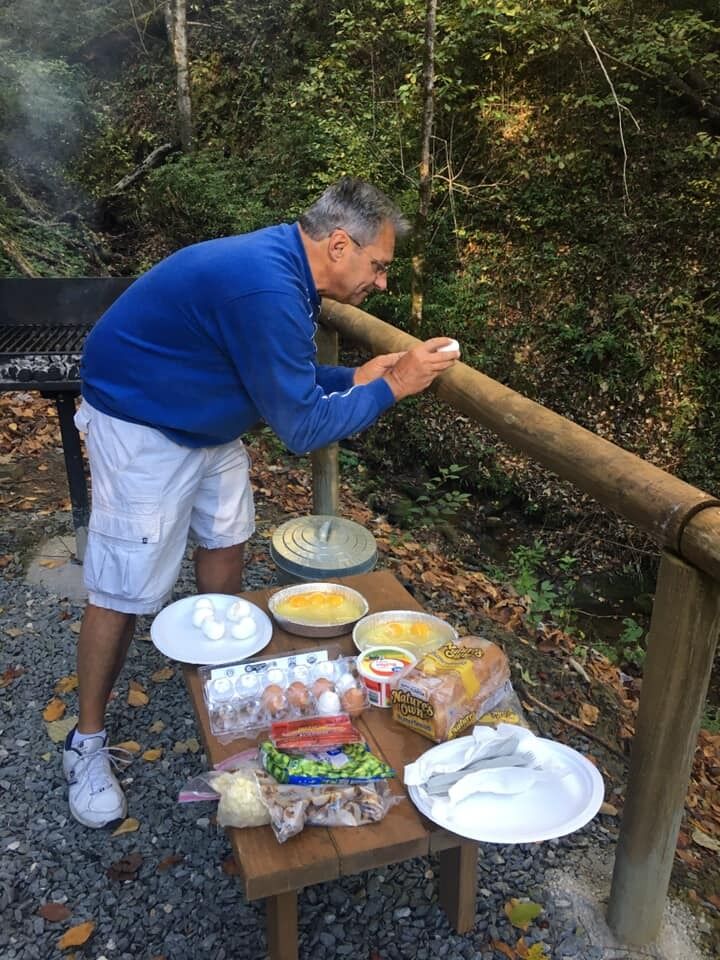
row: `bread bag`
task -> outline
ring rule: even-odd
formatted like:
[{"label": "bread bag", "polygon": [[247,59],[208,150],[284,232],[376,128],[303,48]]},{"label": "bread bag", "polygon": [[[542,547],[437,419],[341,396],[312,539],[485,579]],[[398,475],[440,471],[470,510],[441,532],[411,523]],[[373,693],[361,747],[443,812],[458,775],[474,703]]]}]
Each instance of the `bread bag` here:
[{"label": "bread bag", "polygon": [[510,674],[507,657],[500,647],[484,638],[467,636],[427,654],[398,684],[392,695],[393,718],[398,722],[438,742],[458,737],[474,725],[477,719],[496,705],[506,693]]}]

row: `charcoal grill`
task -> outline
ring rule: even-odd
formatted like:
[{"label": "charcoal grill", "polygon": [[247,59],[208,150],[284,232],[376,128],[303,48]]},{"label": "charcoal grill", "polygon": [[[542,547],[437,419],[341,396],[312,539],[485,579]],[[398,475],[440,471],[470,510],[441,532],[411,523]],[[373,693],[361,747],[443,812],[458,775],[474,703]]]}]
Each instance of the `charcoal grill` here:
[{"label": "charcoal grill", "polygon": [[100,316],[135,278],[14,279],[0,279],[0,391],[39,391],[42,396],[54,399],[57,407],[76,538],[76,560],[83,562],[89,516],[89,501],[79,436],[73,422],[77,398],[80,393],[79,367],[85,337]]}]

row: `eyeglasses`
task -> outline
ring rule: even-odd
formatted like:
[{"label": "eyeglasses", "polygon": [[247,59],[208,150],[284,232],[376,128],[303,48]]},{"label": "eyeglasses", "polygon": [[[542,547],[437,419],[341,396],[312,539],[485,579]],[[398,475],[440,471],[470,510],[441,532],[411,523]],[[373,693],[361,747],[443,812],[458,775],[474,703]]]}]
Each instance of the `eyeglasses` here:
[{"label": "eyeglasses", "polygon": [[[376,275],[386,275],[391,264],[372,258],[370,260],[370,264]],[[364,245],[362,244],[346,231],[345,232],[347,235],[356,246],[361,249],[364,249]]]}]

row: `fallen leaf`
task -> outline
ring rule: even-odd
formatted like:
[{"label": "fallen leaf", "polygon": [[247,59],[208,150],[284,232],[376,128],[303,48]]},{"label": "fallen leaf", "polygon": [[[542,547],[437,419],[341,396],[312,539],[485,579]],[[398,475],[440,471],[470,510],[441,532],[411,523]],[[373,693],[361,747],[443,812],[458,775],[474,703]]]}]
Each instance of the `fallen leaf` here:
[{"label": "fallen leaf", "polygon": [[46,729],[50,738],[54,744],[65,740],[68,734],[76,725],[78,720],[77,716],[71,716],[65,715],[63,719],[52,722],[46,723]]},{"label": "fallen leaf", "polygon": [[614,805],[607,802],[602,802],[599,812],[602,814],[613,817],[618,815],[618,809]]},{"label": "fallen leaf", "polygon": [[517,942],[515,946],[515,950],[519,959],[521,960],[527,960],[529,952],[528,947],[523,936]]},{"label": "fallen leaf", "polygon": [[79,634],[81,630],[81,621],[72,621],[69,625],[71,631],[76,634]]},{"label": "fallen leaf", "polygon": [[137,831],[140,825],[139,821],[134,818],[127,818],[115,829],[111,835],[113,837]]},{"label": "fallen leaf", "polygon": [[23,629],[15,627],[7,627],[4,632],[12,638],[16,638],[20,636],[24,633]]},{"label": "fallen leaf", "polygon": [[185,754],[189,752],[194,754],[198,752],[200,748],[199,743],[196,738],[190,738],[185,741],[176,741],[173,748],[173,752],[180,754]]},{"label": "fallen leaf", "polygon": [[16,666],[11,666],[6,668],[0,676],[0,688],[8,686],[16,679],[25,673],[24,667],[18,665]]},{"label": "fallen leaf", "polygon": [[547,953],[546,946],[543,942],[537,942],[529,948],[527,955],[526,960],[550,960],[550,955]]},{"label": "fallen leaf", "polygon": [[677,841],[676,845],[678,849],[683,849],[687,848],[690,844],[690,838],[687,833],[681,830],[678,835]]},{"label": "fallen leaf", "polygon": [[57,945],[59,949],[63,950],[72,947],[83,946],[89,939],[95,928],[95,922],[88,921],[70,928],[59,940]]},{"label": "fallen leaf", "polygon": [[688,850],[676,849],[676,855],[691,868],[697,868],[700,866],[701,862],[700,858]]},{"label": "fallen leaf", "polygon": [[720,912],[720,895],[712,894],[707,897],[708,902],[709,902]]},{"label": "fallen leaf", "polygon": [[222,868],[223,873],[230,876],[236,876],[240,875],[240,869],[234,857],[230,856],[223,861]]},{"label": "fallen leaf", "polygon": [[543,910],[542,906],[531,901],[522,901],[512,897],[511,900],[504,905],[504,912],[512,924],[522,930],[527,931],[531,922],[539,916]]},{"label": "fallen leaf", "polygon": [[0,556],[0,568],[3,568],[7,566],[11,563],[13,559],[13,555],[8,554]]},{"label": "fallen leaf", "polygon": [[145,751],[142,755],[142,759],[149,762],[154,762],[161,758],[163,752],[162,748],[152,748]]},{"label": "fallen leaf", "polygon": [[185,858],[183,855],[175,854],[166,857],[158,863],[156,870],[159,872],[164,872],[174,866],[184,862]]},{"label": "fallen leaf", "polygon": [[150,679],[154,682],[159,683],[167,681],[174,677],[175,673],[174,669],[170,666],[157,670],[152,674]]},{"label": "fallen leaf", "polygon": [[143,856],[139,853],[135,852],[126,855],[111,865],[106,872],[108,877],[112,880],[123,882],[136,881],[138,872],[143,862]]},{"label": "fallen leaf", "polygon": [[149,696],[140,689],[130,689],[128,695],[127,702],[130,706],[137,707],[146,706],[149,702]]},{"label": "fallen leaf", "polygon": [[69,918],[73,912],[64,904],[51,902],[41,906],[37,912],[41,917],[49,922],[60,922]]},{"label": "fallen leaf", "polygon": [[132,753],[138,753],[142,749],[139,743],[135,741],[131,740],[121,742],[115,745],[117,748],[125,750]]},{"label": "fallen leaf", "polygon": [[73,674],[60,678],[56,683],[54,689],[56,693],[60,694],[70,692],[78,687],[78,676]]},{"label": "fallen leaf", "polygon": [[44,720],[48,722],[56,721],[63,717],[66,710],[66,706],[64,702],[58,698],[54,698],[49,701],[42,714]]},{"label": "fallen leaf", "polygon": [[578,718],[585,726],[593,726],[596,724],[599,717],[599,708],[588,703],[583,703],[580,708]]},{"label": "fallen leaf", "polygon": [[38,561],[38,565],[49,569],[53,569],[62,566],[67,562],[66,559],[52,558],[46,558]]},{"label": "fallen leaf", "polygon": [[703,831],[697,828],[692,831],[692,838],[695,843],[707,849],[712,850],[715,852],[720,852],[720,841],[710,836]]},{"label": "fallen leaf", "polygon": [[165,723],[161,720],[156,720],[149,728],[149,732],[156,734],[162,732],[165,728]]},{"label": "fallen leaf", "polygon": [[507,957],[510,960],[516,960],[517,955],[514,949],[507,944],[496,940],[490,941],[493,949]]}]

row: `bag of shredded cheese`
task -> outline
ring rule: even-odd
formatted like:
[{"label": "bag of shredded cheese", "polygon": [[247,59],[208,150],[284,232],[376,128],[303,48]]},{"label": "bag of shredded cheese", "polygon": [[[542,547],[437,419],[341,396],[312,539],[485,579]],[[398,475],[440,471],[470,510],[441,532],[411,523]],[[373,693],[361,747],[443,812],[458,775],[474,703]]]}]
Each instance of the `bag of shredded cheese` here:
[{"label": "bag of shredded cheese", "polygon": [[254,769],[249,766],[234,771],[220,773],[210,781],[212,788],[220,794],[217,815],[218,826],[243,828],[264,825],[270,823],[270,817],[267,809],[262,800]]}]

